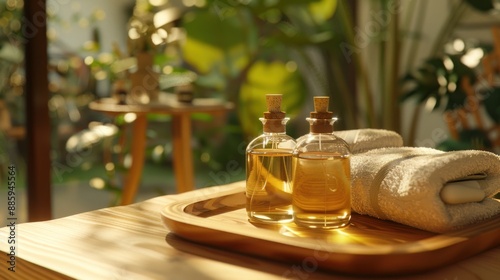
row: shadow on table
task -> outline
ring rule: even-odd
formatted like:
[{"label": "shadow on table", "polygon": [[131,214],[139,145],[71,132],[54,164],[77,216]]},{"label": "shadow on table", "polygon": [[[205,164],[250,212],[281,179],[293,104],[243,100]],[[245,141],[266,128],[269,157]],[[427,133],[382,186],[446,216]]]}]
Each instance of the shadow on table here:
[{"label": "shadow on table", "polygon": [[186,240],[172,233],[168,233],[165,238],[167,243],[174,248],[184,252],[220,262],[229,264],[275,275],[284,279],[370,279],[368,278],[357,278],[344,276],[334,275],[316,269],[307,263],[283,263],[271,260],[259,259],[248,255],[231,252]]}]

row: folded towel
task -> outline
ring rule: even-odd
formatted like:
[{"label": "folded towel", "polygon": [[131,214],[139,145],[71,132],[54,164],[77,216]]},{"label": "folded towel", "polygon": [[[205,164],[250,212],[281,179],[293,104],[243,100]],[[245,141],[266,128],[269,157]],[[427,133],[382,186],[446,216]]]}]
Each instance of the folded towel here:
[{"label": "folded towel", "polygon": [[335,131],[334,134],[339,137],[346,141],[349,146],[352,153],[359,153],[367,151],[372,149],[388,147],[401,147],[403,144],[403,140],[401,136],[397,133],[393,131],[381,129],[355,129],[353,130],[349,130]]},{"label": "folded towel", "polygon": [[[440,233],[456,229],[491,217],[500,213],[500,202],[492,197],[500,191],[500,157],[490,152],[470,150],[466,151],[444,152],[429,148],[421,148],[401,147],[399,148],[382,148],[351,156],[352,196],[352,210],[358,213],[370,215],[378,218],[390,220],[425,230]],[[471,196],[461,193],[464,189],[471,192]]]}]

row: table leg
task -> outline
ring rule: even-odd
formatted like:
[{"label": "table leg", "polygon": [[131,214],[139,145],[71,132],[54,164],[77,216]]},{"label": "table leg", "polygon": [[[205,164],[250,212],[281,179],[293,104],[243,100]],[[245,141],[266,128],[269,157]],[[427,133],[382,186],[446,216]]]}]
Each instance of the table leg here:
[{"label": "table leg", "polygon": [[177,184],[177,192],[180,193],[192,190],[194,189],[194,177],[192,153],[191,140],[191,123],[190,114],[175,114],[172,118],[173,153],[173,157],[174,171]]},{"label": "table leg", "polygon": [[147,118],[146,114],[138,114],[136,119],[133,124],[131,149],[132,163],[130,169],[125,178],[124,186],[122,196],[121,205],[125,205],[133,203],[140,181],[144,164],[145,153],[146,145],[146,138]]}]

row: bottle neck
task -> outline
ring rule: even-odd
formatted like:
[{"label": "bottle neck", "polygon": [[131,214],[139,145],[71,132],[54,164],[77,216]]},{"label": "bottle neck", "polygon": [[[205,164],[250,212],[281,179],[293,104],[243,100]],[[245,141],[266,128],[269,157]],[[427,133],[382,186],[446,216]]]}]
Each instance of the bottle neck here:
[{"label": "bottle neck", "polygon": [[286,132],[286,123],[288,122],[289,118],[277,119],[272,119],[260,118],[260,119],[263,124],[263,132],[270,135],[275,134],[285,134]]},{"label": "bottle neck", "polygon": [[306,118],[306,119],[310,124],[310,133],[313,134],[332,134],[334,130],[333,127],[334,122],[338,119],[336,118],[329,118],[325,119],[313,118]]}]

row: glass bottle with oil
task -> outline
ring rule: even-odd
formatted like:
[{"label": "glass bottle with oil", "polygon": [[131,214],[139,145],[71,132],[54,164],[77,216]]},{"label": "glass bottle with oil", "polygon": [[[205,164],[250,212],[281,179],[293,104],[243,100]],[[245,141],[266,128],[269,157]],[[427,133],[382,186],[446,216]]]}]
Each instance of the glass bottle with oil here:
[{"label": "glass bottle with oil", "polygon": [[249,221],[253,222],[270,223],[285,223],[293,221],[293,216],[291,203],[292,197],[291,178],[292,158],[292,151],[296,144],[294,139],[286,134],[286,124],[289,119],[281,109],[282,94],[267,94],[266,99],[268,112],[264,112],[264,117],[260,119],[263,125],[263,134],[252,140],[248,145],[246,151],[246,210],[248,215]]},{"label": "glass bottle with oil", "polygon": [[313,228],[322,228],[326,229],[346,227],[349,223],[351,216],[351,190],[350,167],[350,151],[346,142],[333,134],[333,125],[336,120],[328,109],[329,97],[318,96],[314,98],[315,111],[310,113],[310,117],[306,119],[310,125],[310,133],[299,138],[293,152],[292,169],[292,177],[293,191],[292,198],[294,221],[297,225]]}]

